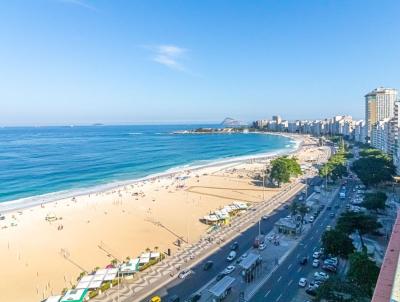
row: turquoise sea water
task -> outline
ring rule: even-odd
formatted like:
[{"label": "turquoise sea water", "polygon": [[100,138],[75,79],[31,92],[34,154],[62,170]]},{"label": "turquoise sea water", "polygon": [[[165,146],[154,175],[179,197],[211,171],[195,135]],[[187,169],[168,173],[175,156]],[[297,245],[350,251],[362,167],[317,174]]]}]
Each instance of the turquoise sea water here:
[{"label": "turquoise sea water", "polygon": [[84,126],[74,127],[0,128],[0,202],[21,199],[40,195],[40,198],[45,198],[44,194],[91,188],[109,183],[114,183],[141,178],[157,173],[187,167],[207,164],[232,158],[267,153],[275,153],[289,151],[295,147],[295,142],[288,138],[274,135],[256,134],[215,134],[211,135],[187,134],[172,134],[175,130],[193,129],[199,125],[152,125],[136,126]]}]

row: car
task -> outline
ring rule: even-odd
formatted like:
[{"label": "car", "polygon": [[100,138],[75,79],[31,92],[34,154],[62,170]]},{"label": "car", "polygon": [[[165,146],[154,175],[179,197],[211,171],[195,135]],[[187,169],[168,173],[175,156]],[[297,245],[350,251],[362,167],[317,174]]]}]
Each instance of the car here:
[{"label": "car", "polygon": [[180,300],[179,296],[175,295],[171,296],[171,298],[167,301],[172,302],[179,302]]},{"label": "car", "polygon": [[324,272],[315,272],[314,275],[314,279],[318,281],[327,281],[329,279],[329,275]]},{"label": "car", "polygon": [[327,206],[327,210],[331,210],[333,208],[331,206]]},{"label": "car", "polygon": [[312,296],[316,296],[317,295],[316,288],[314,287],[308,287],[305,291],[306,293]]},{"label": "car", "polygon": [[258,248],[259,250],[263,250],[267,247],[266,243],[261,243]]},{"label": "car", "polygon": [[302,265],[306,265],[308,261],[308,257],[305,256],[303,257],[299,260],[299,264]]},{"label": "car", "polygon": [[180,279],[184,279],[191,275],[192,273],[192,271],[190,270],[185,270],[181,271],[178,275],[178,276]]},{"label": "car", "polygon": [[233,265],[229,265],[229,266],[225,268],[225,269],[222,273],[225,275],[227,275],[231,273],[235,270],[236,267]]},{"label": "car", "polygon": [[205,271],[207,271],[211,269],[213,265],[213,261],[208,261],[204,264],[203,269]]},{"label": "car", "polygon": [[233,251],[238,249],[239,247],[239,246],[238,242],[234,242],[231,246],[230,249]]},{"label": "car", "polygon": [[329,212],[329,217],[332,218],[336,217],[335,216],[335,213],[331,212],[330,214]]},{"label": "car", "polygon": [[324,264],[327,265],[331,265],[336,266],[338,265],[338,261],[337,257],[333,257],[335,258],[328,258],[324,260]]},{"label": "car", "polygon": [[311,223],[314,222],[314,216],[310,216],[312,217],[309,217],[308,221]]},{"label": "car", "polygon": [[319,251],[315,251],[312,256],[313,256],[314,259],[318,259],[321,255]]},{"label": "car", "polygon": [[189,299],[185,301],[189,302],[196,302],[200,300],[201,298],[201,294],[197,293],[192,295],[188,298]]},{"label": "car", "polygon": [[299,196],[298,200],[301,201],[305,200],[304,199],[304,196],[302,195],[300,196]]},{"label": "car", "polygon": [[316,268],[319,267],[319,263],[320,263],[318,259],[314,259],[312,265],[312,266]]},{"label": "car", "polygon": [[300,279],[298,283],[299,286],[301,287],[305,287],[307,284],[307,279],[303,277],[301,278]]},{"label": "car", "polygon": [[231,251],[227,257],[226,260],[229,262],[233,261],[236,257],[236,253],[235,251]]},{"label": "car", "polygon": [[267,215],[263,215],[262,218],[262,220],[268,220],[269,216]]},{"label": "car", "polygon": [[336,208],[334,209],[339,209],[341,207],[338,205],[333,206]]},{"label": "car", "polygon": [[332,228],[329,224],[326,228],[326,231],[331,231],[332,229]]},{"label": "car", "polygon": [[285,204],[284,207],[284,209],[289,209],[289,205],[287,204]]},{"label": "car", "polygon": [[337,269],[337,267],[332,265],[324,265],[326,264],[322,265],[322,269],[326,271],[333,272],[331,273],[336,273]]}]

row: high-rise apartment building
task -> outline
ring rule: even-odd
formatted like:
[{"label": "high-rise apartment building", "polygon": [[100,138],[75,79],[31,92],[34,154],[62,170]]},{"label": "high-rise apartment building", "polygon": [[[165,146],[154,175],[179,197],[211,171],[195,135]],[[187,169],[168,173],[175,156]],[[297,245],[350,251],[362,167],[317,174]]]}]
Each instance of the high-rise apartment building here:
[{"label": "high-rise apartment building", "polygon": [[398,93],[396,89],[379,87],[375,89],[369,93],[365,95],[365,120],[368,133],[368,136],[370,136],[372,127],[378,122],[385,119],[389,118],[390,119],[394,117],[395,105],[397,98]]}]

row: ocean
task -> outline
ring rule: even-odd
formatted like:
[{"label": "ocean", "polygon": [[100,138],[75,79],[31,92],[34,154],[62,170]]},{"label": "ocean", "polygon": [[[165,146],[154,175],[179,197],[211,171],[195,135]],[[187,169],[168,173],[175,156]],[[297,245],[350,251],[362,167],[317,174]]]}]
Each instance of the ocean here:
[{"label": "ocean", "polygon": [[275,154],[292,151],[296,146],[296,142],[287,137],[272,135],[251,133],[245,134],[173,134],[174,131],[197,128],[202,125],[134,125],[132,126],[85,126],[63,127],[30,127],[0,128],[0,202],[17,201],[27,203],[54,199],[58,196],[67,196],[84,192],[95,191],[102,187],[106,188],[121,183],[150,176],[159,173],[172,171],[250,156],[262,154]]}]

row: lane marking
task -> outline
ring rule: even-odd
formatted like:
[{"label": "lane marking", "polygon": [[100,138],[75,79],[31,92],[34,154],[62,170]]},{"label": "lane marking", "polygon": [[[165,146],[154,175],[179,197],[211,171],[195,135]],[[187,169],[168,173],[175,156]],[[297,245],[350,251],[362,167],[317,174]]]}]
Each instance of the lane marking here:
[{"label": "lane marking", "polygon": [[280,276],[277,281],[277,283],[278,281],[279,283],[282,278],[282,276]]},{"label": "lane marking", "polygon": [[312,236],[311,235],[310,240],[313,240],[314,236]]},{"label": "lane marking", "polygon": [[300,268],[296,271],[299,272],[302,270],[302,267],[298,267]]},{"label": "lane marking", "polygon": [[292,283],[293,281],[294,280],[290,280],[288,284],[289,287]]},{"label": "lane marking", "polygon": [[265,294],[264,298],[265,298],[270,294],[271,290],[270,290]]},{"label": "lane marking", "polygon": [[292,265],[291,263],[288,267],[288,270],[291,270],[289,269],[293,266]]},{"label": "lane marking", "polygon": [[282,295],[281,293],[276,300],[277,301],[279,301],[281,299]]}]

